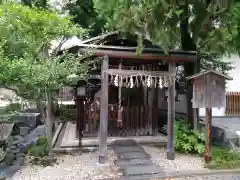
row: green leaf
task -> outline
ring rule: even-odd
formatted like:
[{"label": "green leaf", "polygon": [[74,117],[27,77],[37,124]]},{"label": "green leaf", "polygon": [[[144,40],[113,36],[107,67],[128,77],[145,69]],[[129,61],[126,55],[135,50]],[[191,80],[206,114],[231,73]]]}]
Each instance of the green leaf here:
[{"label": "green leaf", "polygon": [[180,10],[176,10],[175,13],[178,17],[184,12],[181,8]]},{"label": "green leaf", "polygon": [[196,151],[200,154],[202,154],[205,150],[205,145],[203,144],[196,144],[194,147],[195,151]]},{"label": "green leaf", "polygon": [[185,143],[181,145],[183,146],[182,147],[185,151],[186,152],[190,152],[192,149],[192,147],[190,143]]},{"label": "green leaf", "polygon": [[190,135],[187,137],[189,142],[194,145],[195,144],[199,143],[198,142],[198,138],[197,140],[196,136],[192,135]]}]

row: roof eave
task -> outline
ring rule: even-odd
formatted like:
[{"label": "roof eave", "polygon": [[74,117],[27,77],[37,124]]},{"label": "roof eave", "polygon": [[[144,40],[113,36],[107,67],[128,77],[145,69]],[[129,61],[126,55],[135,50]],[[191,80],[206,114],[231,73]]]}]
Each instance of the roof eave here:
[{"label": "roof eave", "polygon": [[208,71],[203,71],[201,72],[185,78],[188,80],[190,80],[204,75],[209,73],[213,73],[223,77],[227,80],[233,80],[233,78],[231,78],[231,77],[220,73],[214,70],[206,70]]}]

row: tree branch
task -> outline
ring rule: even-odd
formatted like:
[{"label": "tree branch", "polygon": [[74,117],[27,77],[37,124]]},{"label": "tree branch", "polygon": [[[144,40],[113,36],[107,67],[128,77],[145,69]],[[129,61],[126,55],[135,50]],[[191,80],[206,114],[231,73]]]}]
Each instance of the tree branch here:
[{"label": "tree branch", "polygon": [[3,86],[5,88],[14,92],[14,93],[18,95],[19,94],[17,90],[17,89],[10,87],[4,83]]},{"label": "tree branch", "polygon": [[63,37],[60,41],[57,47],[53,50],[52,55],[55,56],[56,55],[59,50],[60,52],[62,45],[69,39],[67,37]]}]

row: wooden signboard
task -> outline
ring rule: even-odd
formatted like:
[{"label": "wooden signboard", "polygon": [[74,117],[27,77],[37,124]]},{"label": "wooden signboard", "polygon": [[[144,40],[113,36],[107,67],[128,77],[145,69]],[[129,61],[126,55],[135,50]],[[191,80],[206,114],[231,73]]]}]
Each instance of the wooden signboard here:
[{"label": "wooden signboard", "polygon": [[205,154],[204,158],[206,163],[210,163],[212,158],[211,139],[212,116],[212,108],[214,107],[218,107],[218,108],[226,106],[226,102],[225,87],[226,80],[231,80],[233,79],[229,77],[212,70],[208,71],[204,71],[187,78],[189,80],[193,80],[193,96],[192,103],[193,108],[206,108],[205,113],[205,125],[207,130],[207,134],[206,145]]},{"label": "wooden signboard", "polygon": [[197,77],[193,79],[193,99],[192,104],[193,102],[193,108],[207,108],[218,107],[216,108],[224,107],[226,106],[226,102],[225,87],[226,78],[223,76],[217,75],[213,73],[209,73]]}]

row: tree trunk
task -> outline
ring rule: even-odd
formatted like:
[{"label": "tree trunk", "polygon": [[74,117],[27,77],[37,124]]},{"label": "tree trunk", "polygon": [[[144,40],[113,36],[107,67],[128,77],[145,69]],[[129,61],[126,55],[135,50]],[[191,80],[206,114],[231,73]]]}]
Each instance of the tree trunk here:
[{"label": "tree trunk", "polygon": [[46,134],[48,141],[48,152],[50,157],[54,156],[53,155],[52,150],[52,143],[53,133],[52,131],[53,119],[52,102],[52,97],[50,92],[46,92],[46,98],[47,102],[46,109],[46,115],[45,128]]},{"label": "tree trunk", "polygon": [[41,112],[41,103],[39,99],[38,99],[36,100],[35,101],[37,110],[40,112]]},{"label": "tree trunk", "polygon": [[37,99],[39,100],[36,100],[36,104],[37,108],[41,115],[41,121],[43,124],[46,120],[46,115],[45,104],[42,103],[41,100]]},{"label": "tree trunk", "polygon": [[[182,50],[189,51],[196,51],[196,45],[190,35],[189,30],[189,21],[188,16],[189,12],[188,11],[188,4],[186,1],[186,5],[182,6],[183,11],[180,24],[181,38],[181,42]],[[193,86],[192,85],[190,82],[186,82],[186,90],[187,112],[188,122],[193,128],[194,120],[194,115],[192,105]],[[185,77],[190,76],[194,74],[195,66],[195,64],[193,63],[184,63],[184,67]]]}]

